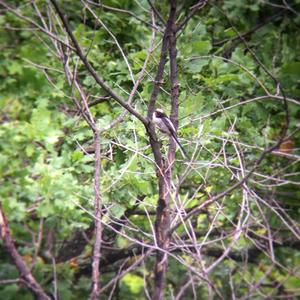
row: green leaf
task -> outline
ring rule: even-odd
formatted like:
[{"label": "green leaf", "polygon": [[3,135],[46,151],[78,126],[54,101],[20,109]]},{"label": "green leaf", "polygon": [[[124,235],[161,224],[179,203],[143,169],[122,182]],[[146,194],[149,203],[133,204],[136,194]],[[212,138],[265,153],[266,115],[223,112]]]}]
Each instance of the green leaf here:
[{"label": "green leaf", "polygon": [[195,41],[190,44],[191,49],[191,53],[189,54],[198,55],[205,55],[209,54],[209,53],[212,48],[211,42],[209,41]]},{"label": "green leaf", "polygon": [[33,155],[35,148],[32,144],[28,144],[30,145],[27,145],[25,150],[28,157],[31,157]]},{"label": "green leaf", "polygon": [[84,156],[84,153],[83,155],[82,151],[77,150],[73,152],[72,155],[72,159],[73,161],[77,161],[81,160]]},{"label": "green leaf", "polygon": [[142,291],[144,284],[144,279],[136,275],[132,274],[127,274],[121,279],[121,283],[125,284],[129,287],[130,291],[134,294],[137,294]]},{"label": "green leaf", "polygon": [[282,67],[282,72],[285,74],[297,76],[299,79],[300,77],[300,62],[293,61],[295,62],[291,62],[286,64]]},{"label": "green leaf", "polygon": [[209,64],[209,61],[204,59],[202,60],[196,59],[198,60],[192,60],[187,63],[186,67],[190,73],[200,73],[204,66],[205,66]]}]

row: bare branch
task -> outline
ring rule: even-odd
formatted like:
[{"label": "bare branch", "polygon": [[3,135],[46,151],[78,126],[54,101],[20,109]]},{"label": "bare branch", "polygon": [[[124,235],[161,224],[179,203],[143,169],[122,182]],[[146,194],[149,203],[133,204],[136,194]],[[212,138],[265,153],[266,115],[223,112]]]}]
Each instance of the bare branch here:
[{"label": "bare branch", "polygon": [[114,99],[123,107],[126,109],[136,117],[146,126],[149,124],[148,120],[140,114],[133,108],[122,98],[118,95],[106,84],[104,80],[100,78],[92,66],[87,59],[82,50],[78,42],[73,33],[65,16],[61,10],[61,9],[57,3],[56,0],[50,0],[58,14],[71,40],[76,50],[76,52],[79,57],[85,66],[86,68],[95,80],[104,90],[106,92]]},{"label": "bare branch", "polygon": [[100,293],[100,286],[99,281],[100,271],[99,266],[100,268],[101,249],[102,237],[102,226],[101,222],[102,208],[102,201],[100,191],[100,172],[101,164],[100,141],[100,136],[97,130],[94,134],[95,150],[95,161],[94,184],[94,188],[95,198],[94,203],[95,217],[95,240],[93,252],[92,275],[92,291],[90,297],[91,300],[98,300]]},{"label": "bare branch", "polygon": [[21,256],[18,252],[13,241],[9,227],[8,222],[3,210],[1,202],[0,203],[0,234],[2,241],[3,239],[4,246],[7,252],[10,256],[13,262],[20,273],[20,277],[22,281],[31,292],[36,296],[38,300],[50,300],[50,298],[43,289],[33,276],[30,270],[26,265]]},{"label": "bare branch", "polygon": [[1,5],[7,9],[7,10],[15,15],[21,19],[32,25],[37,28],[50,37],[67,47],[71,49],[71,50],[75,50],[75,48],[74,48],[68,44],[67,44],[58,37],[51,32],[45,29],[35,22],[29,18],[26,17],[21,14],[14,8],[13,8],[7,4],[6,3],[5,1],[1,0],[0,1],[0,5]]}]

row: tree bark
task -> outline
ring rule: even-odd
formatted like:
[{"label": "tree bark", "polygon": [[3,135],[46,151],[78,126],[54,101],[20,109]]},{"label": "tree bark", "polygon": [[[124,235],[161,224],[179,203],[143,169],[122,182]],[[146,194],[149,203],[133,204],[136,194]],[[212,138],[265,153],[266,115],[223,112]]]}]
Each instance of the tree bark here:
[{"label": "tree bark", "polygon": [[90,297],[91,300],[95,300],[99,299],[100,293],[100,282],[99,284],[100,270],[101,247],[102,239],[102,229],[101,218],[102,204],[100,190],[100,170],[101,166],[100,143],[100,136],[98,130],[94,131],[95,153],[95,162],[94,185],[95,200],[94,201],[95,217],[94,221],[95,225],[95,241],[93,251],[92,276],[92,289]]},{"label": "tree bark", "polygon": [[10,256],[14,264],[18,270],[20,274],[22,281],[26,286],[38,300],[50,300],[50,298],[43,289],[33,276],[30,270],[27,266],[18,252],[15,246],[14,242],[12,238],[7,219],[2,208],[1,201],[0,203],[0,236],[3,241],[5,249]]},{"label": "tree bark", "polygon": [[[175,158],[176,146],[173,139],[170,139],[170,147],[168,153],[168,158],[163,167],[163,174],[159,180],[159,197],[156,216],[155,229],[157,245],[160,249],[157,250],[155,269],[155,290],[153,299],[158,300],[164,299],[164,292],[167,268],[168,264],[168,256],[167,252],[169,247],[170,241],[169,229],[170,227],[170,209],[171,189],[172,167]],[[171,88],[171,103],[172,107],[171,112],[171,119],[177,128],[178,122],[178,96],[179,92],[177,80],[176,47],[176,0],[171,0],[169,17],[166,28],[165,36],[169,51],[170,59],[170,78],[172,87]]]}]

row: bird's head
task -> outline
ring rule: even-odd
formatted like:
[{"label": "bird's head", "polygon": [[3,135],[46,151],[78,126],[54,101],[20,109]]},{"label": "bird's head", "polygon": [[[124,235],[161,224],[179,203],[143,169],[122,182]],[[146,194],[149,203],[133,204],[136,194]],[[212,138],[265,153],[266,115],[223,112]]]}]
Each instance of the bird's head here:
[{"label": "bird's head", "polygon": [[166,115],[163,110],[158,108],[159,109],[156,109],[154,113],[156,117],[160,118],[165,117],[166,117]]}]

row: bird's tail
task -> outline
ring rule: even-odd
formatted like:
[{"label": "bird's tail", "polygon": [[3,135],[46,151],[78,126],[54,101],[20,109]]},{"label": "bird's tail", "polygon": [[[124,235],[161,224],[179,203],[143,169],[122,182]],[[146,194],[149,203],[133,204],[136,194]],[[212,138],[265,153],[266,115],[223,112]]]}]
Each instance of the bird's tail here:
[{"label": "bird's tail", "polygon": [[183,156],[188,160],[190,160],[190,159],[187,153],[179,141],[176,135],[174,134],[172,134],[172,138],[174,139],[176,143],[179,147]]}]

